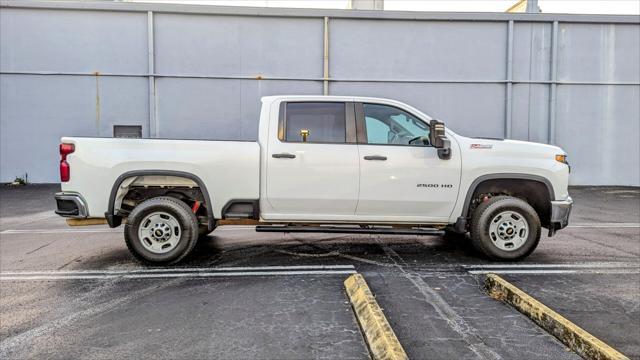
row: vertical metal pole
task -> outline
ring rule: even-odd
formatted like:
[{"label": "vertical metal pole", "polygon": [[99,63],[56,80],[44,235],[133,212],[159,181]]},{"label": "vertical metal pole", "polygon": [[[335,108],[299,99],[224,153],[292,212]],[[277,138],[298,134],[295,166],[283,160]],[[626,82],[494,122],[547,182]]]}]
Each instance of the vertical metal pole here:
[{"label": "vertical metal pole", "polygon": [[526,7],[526,13],[539,13],[540,11],[539,7],[538,6],[538,0],[527,0]]},{"label": "vertical metal pole", "polygon": [[507,55],[506,91],[505,114],[505,138],[511,138],[512,134],[512,96],[513,74],[513,35],[514,21],[510,20],[508,23],[508,32]]},{"label": "vertical metal pole", "polygon": [[551,59],[550,82],[549,116],[548,131],[548,144],[556,144],[556,114],[557,92],[557,71],[558,63],[557,65],[558,49],[558,21],[554,21],[552,29]]},{"label": "vertical metal pole", "polygon": [[329,18],[324,16],[324,30],[323,53],[323,95],[329,95]]},{"label": "vertical metal pole", "polygon": [[155,74],[154,43],[154,18],[152,10],[147,12],[148,28],[148,95],[149,117],[149,137],[158,137],[158,126],[156,118],[156,104],[155,83],[155,79],[154,72]]},{"label": "vertical metal pole", "polygon": [[347,8],[353,10],[384,10],[384,0],[349,0]]}]

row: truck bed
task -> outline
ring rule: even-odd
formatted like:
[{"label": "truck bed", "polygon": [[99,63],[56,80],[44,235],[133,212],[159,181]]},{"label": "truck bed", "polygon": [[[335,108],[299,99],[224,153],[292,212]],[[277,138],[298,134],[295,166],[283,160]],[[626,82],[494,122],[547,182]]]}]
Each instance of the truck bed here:
[{"label": "truck bed", "polygon": [[223,206],[231,199],[259,199],[260,148],[257,142],[150,139],[102,138],[80,137],[62,137],[62,143],[74,144],[76,150],[67,156],[71,174],[69,182],[62,182],[62,192],[81,193],[86,203],[89,217],[103,217],[108,208],[108,203],[115,181],[126,173],[150,170],[158,170],[170,174],[174,172],[186,172],[194,175],[209,188],[209,193],[213,203],[212,209],[215,217],[219,218]]}]

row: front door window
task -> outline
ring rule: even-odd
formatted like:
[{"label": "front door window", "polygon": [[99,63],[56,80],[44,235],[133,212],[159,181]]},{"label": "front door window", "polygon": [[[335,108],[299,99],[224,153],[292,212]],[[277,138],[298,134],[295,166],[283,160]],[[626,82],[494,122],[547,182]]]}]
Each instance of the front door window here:
[{"label": "front door window", "polygon": [[420,137],[428,138],[429,132],[429,127],[425,123],[404,111],[392,106],[377,104],[363,104],[363,108],[365,119],[365,124],[367,135],[367,144],[374,144],[412,145],[410,141]]}]

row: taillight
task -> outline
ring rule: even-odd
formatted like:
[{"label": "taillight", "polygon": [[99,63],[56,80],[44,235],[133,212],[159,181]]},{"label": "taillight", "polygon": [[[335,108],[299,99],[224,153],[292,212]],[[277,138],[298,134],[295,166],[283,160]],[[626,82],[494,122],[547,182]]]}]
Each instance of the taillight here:
[{"label": "taillight", "polygon": [[76,150],[74,144],[63,144],[65,143],[59,145],[59,150],[61,158],[60,163],[60,174],[61,182],[68,182],[70,178],[70,167],[67,161],[66,162],[67,155],[72,153]]}]

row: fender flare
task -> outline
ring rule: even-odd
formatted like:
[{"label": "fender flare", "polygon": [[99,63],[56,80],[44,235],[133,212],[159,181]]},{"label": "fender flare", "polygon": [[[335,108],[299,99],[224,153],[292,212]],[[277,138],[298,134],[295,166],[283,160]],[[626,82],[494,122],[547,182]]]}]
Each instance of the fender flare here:
[{"label": "fender flare", "polygon": [[115,200],[120,184],[128,178],[136,176],[150,176],[154,175],[171,176],[187,178],[195,182],[201,190],[204,198],[204,202],[208,209],[207,216],[208,231],[213,231],[215,224],[215,220],[213,216],[212,200],[204,183],[199,177],[191,173],[181,171],[169,170],[135,170],[123,173],[115,180],[110,193],[108,205],[108,211],[104,214],[110,227],[115,227],[119,226],[121,222],[121,218],[115,214]]},{"label": "fender flare", "polygon": [[461,217],[467,218],[473,195],[478,186],[481,183],[487,180],[501,179],[510,180],[508,179],[521,180],[533,180],[544,184],[547,188],[551,201],[555,200],[555,193],[551,182],[546,178],[538,175],[517,173],[493,173],[479,176],[472,182],[467,191]]}]

